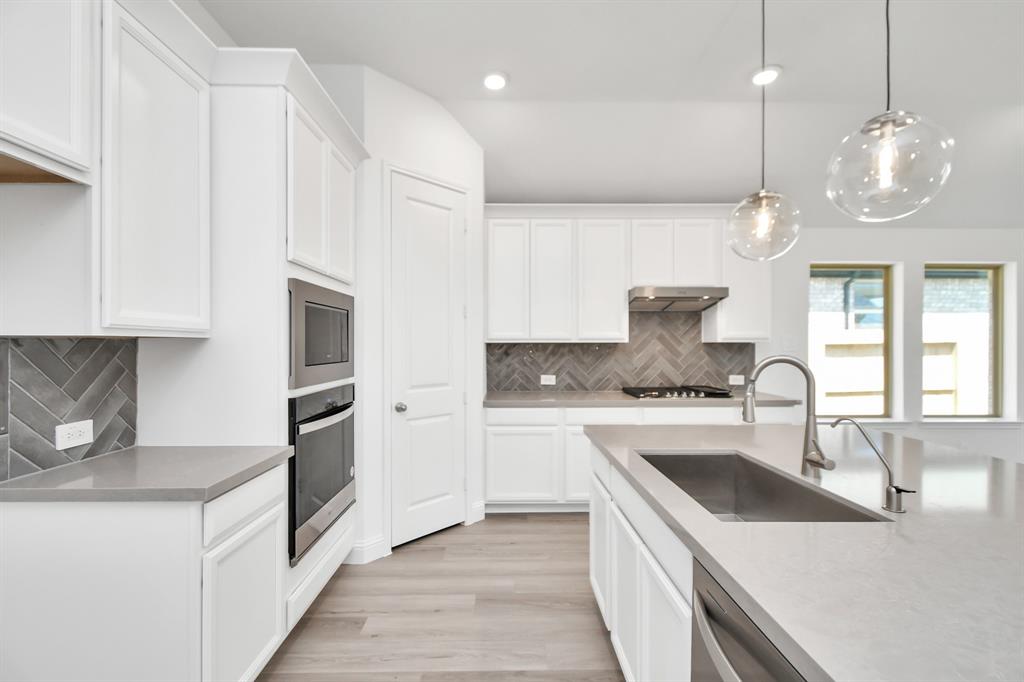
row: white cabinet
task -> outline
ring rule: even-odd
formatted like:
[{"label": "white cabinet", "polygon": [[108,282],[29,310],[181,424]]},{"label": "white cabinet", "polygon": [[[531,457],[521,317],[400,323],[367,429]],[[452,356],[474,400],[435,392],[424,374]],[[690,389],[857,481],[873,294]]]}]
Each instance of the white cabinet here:
[{"label": "white cabinet", "polygon": [[288,169],[287,174],[288,208],[287,231],[288,259],[292,262],[348,283],[353,283],[354,230],[356,186],[355,162],[349,159],[337,148],[311,114],[289,93],[287,108],[288,125],[287,142]]},{"label": "white cabinet", "polygon": [[721,221],[710,219],[644,219],[632,221],[631,286],[719,286],[722,280],[721,263],[722,232]]},{"label": "white cabinet", "polygon": [[611,497],[596,475],[591,475],[590,480],[591,492],[589,514],[589,571],[591,585],[606,628],[610,628],[610,611],[611,607],[610,596],[610,545]]},{"label": "white cabinet", "polygon": [[632,220],[631,231],[632,246],[631,251],[631,286],[675,286],[674,221],[670,219]]},{"label": "white cabinet", "polygon": [[202,680],[253,680],[285,636],[285,605],[284,582],[287,552],[287,512],[284,504],[280,503],[203,555],[202,626]]},{"label": "white cabinet", "polygon": [[327,214],[328,218],[327,237],[328,256],[327,260],[328,274],[336,279],[354,284],[356,183],[355,167],[351,161],[335,148],[331,147],[328,157],[327,180]]},{"label": "white cabinet", "polygon": [[584,433],[582,426],[571,425],[565,427],[564,500],[568,502],[585,501],[589,499],[591,471],[590,457],[592,445],[589,439]]},{"label": "white cabinet", "polygon": [[105,5],[104,40],[104,101],[102,198],[102,323],[104,327],[200,332],[210,329],[210,110],[208,81],[116,2]]},{"label": "white cabinet", "polygon": [[642,679],[639,668],[640,638],[640,560],[641,540],[621,511],[612,502],[610,531],[611,541],[611,640],[625,678],[629,682]]},{"label": "white cabinet", "polygon": [[65,177],[82,182],[91,182],[89,171],[92,165],[95,113],[98,109],[98,81],[100,30],[99,3],[89,2],[22,0],[3,0],[0,4],[0,152]]},{"label": "white cabinet", "polygon": [[527,340],[530,335],[530,289],[529,285],[530,271],[530,223],[528,219],[490,220],[488,234],[488,340]]},{"label": "white cabinet", "polygon": [[327,243],[325,226],[327,185],[325,147],[328,143],[325,135],[309,114],[292,97],[288,96],[288,256],[290,261],[321,272],[327,269]]},{"label": "white cabinet", "polygon": [[640,546],[639,575],[640,644],[639,665],[640,678],[647,682],[676,682],[690,679],[691,608],[662,569],[655,558],[645,546]]},{"label": "white cabinet", "polygon": [[729,248],[724,247],[722,259],[722,275],[724,285],[729,287],[729,297],[703,312],[702,335],[704,342],[754,342],[770,340],[772,328],[772,272],[770,263],[747,260],[737,255]]},{"label": "white cabinet", "polygon": [[486,499],[491,502],[553,502],[559,499],[559,491],[561,454],[559,428],[552,426],[509,426],[505,427],[487,427],[486,432]]},{"label": "white cabinet", "polygon": [[530,335],[531,340],[572,340],[575,331],[574,292],[574,232],[572,220],[532,220],[530,226],[530,271],[529,296]]},{"label": "white cabinet", "polygon": [[589,219],[578,221],[578,332],[578,341],[628,341],[628,221],[615,219]]}]

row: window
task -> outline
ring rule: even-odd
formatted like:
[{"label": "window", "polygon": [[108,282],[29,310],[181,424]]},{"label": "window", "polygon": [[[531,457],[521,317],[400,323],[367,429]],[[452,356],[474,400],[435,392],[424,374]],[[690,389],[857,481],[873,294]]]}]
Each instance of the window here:
[{"label": "window", "polygon": [[889,266],[813,265],[810,272],[808,332],[808,358],[817,381],[817,412],[823,416],[889,416],[890,316],[890,270]]},{"label": "window", "polygon": [[926,265],[923,293],[922,337],[923,345],[922,388],[923,416],[998,416],[1000,412],[1000,309],[1001,269],[996,266]]}]

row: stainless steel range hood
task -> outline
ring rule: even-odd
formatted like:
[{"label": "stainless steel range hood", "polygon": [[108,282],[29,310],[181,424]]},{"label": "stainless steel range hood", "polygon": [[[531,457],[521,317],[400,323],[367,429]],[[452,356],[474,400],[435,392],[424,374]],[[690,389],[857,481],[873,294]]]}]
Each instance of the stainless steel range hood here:
[{"label": "stainless steel range hood", "polygon": [[727,287],[676,287],[642,286],[629,289],[629,310],[633,312],[698,312],[709,308],[728,296],[729,291]]}]

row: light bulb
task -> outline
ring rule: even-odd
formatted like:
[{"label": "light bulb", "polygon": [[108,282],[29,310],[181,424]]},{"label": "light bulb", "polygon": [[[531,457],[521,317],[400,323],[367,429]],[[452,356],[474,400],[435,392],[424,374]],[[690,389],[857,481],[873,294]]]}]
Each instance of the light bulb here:
[{"label": "light bulb", "polygon": [[891,111],[872,118],[856,131],[847,136],[833,154],[827,169],[826,195],[843,213],[865,222],[882,222],[910,215],[932,200],[944,185],[950,175],[954,141],[942,128],[911,112]]},{"label": "light bulb", "polygon": [[760,261],[772,260],[786,253],[797,241],[800,228],[800,211],[790,199],[778,193],[762,189],[741,201],[732,212],[726,228],[726,241],[736,254],[746,259]]}]

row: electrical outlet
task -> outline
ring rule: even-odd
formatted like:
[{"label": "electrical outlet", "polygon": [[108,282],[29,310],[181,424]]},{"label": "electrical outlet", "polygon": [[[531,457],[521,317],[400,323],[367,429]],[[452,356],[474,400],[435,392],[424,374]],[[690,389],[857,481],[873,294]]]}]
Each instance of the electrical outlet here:
[{"label": "electrical outlet", "polygon": [[550,374],[542,374],[540,377],[540,384],[543,386],[552,386],[556,385],[557,378],[556,375]]},{"label": "electrical outlet", "polygon": [[92,442],[94,440],[93,433],[93,420],[90,419],[57,426],[55,430],[55,447],[59,450],[65,450],[73,447]]},{"label": "electrical outlet", "polygon": [[743,375],[729,375],[729,386],[743,386],[746,382],[746,377]]}]

